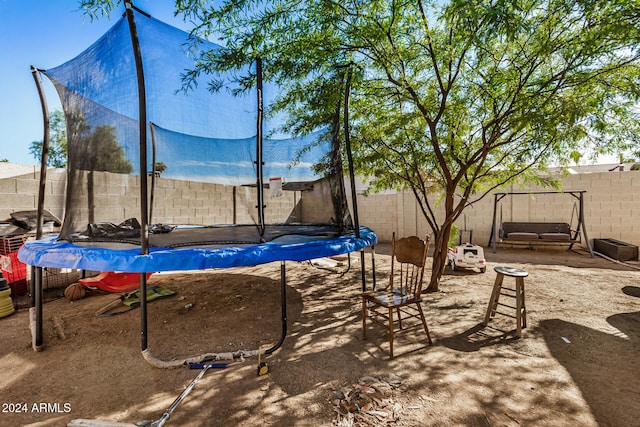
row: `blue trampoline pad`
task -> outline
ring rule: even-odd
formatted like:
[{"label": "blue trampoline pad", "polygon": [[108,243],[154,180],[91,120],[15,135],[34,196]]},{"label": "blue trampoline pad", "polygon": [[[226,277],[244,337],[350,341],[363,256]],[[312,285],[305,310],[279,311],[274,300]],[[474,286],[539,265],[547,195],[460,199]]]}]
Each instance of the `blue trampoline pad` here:
[{"label": "blue trampoline pad", "polygon": [[158,246],[149,247],[149,254],[143,255],[139,244],[134,241],[72,241],[58,240],[56,235],[48,236],[42,240],[26,242],[20,250],[18,256],[21,261],[32,266],[62,268],[70,268],[99,271],[152,272],[252,266],[277,261],[301,261],[349,253],[377,243],[377,235],[370,229],[361,225],[359,239],[353,231],[341,234],[319,229],[313,234],[313,226],[306,225],[298,229],[293,226],[280,226],[270,229],[264,234],[272,240],[263,242],[238,239],[234,241],[216,241],[212,234],[219,229],[226,237],[235,226],[219,227],[188,228],[180,230],[180,237],[184,239],[186,233],[205,234],[207,238],[202,241],[192,240],[190,245],[182,244],[176,247]]}]

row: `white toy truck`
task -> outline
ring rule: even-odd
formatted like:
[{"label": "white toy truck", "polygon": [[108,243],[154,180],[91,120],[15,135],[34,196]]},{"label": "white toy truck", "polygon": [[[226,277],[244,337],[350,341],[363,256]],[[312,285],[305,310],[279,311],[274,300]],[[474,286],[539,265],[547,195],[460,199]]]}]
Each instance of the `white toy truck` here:
[{"label": "white toy truck", "polygon": [[478,268],[482,274],[486,272],[486,262],[484,256],[484,252],[481,246],[466,243],[466,244],[450,248],[448,248],[448,262],[452,270],[454,271],[459,268]]}]

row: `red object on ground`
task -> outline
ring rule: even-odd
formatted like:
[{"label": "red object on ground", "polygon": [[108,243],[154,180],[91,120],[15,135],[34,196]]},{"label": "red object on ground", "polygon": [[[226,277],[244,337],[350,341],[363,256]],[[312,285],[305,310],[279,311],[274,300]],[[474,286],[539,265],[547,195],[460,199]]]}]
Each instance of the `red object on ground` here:
[{"label": "red object on ground", "polygon": [[22,263],[18,258],[18,252],[15,251],[2,256],[2,261],[1,263],[2,267],[1,271],[4,278],[6,278],[8,283],[12,290],[11,294],[15,297],[25,295],[28,291],[28,287],[26,278],[27,272],[26,264]]},{"label": "red object on ground", "polygon": [[[94,287],[109,292],[118,293],[130,291],[134,290],[140,287],[140,273],[114,272],[102,272],[99,275],[87,278],[79,279],[78,282],[87,287]],[[146,273],[147,280],[153,273]]]}]

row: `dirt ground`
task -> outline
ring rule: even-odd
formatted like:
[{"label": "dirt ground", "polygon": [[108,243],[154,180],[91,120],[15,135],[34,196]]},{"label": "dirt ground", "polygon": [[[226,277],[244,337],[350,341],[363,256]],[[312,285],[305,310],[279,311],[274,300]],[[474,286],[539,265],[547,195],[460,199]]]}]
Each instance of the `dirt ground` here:
[{"label": "dirt ground", "polygon": [[[360,255],[351,255],[351,269],[343,274],[302,263],[286,262],[287,335],[282,347],[266,358],[269,374],[258,376],[257,358],[230,361],[226,369],[209,369],[171,416],[166,426],[318,426],[322,425],[463,426],[640,426],[640,270],[582,253],[499,248],[496,254],[485,248],[489,268],[486,273],[445,270],[440,292],[425,294],[423,304],[434,344],[428,347],[424,332],[418,329],[395,337],[395,358],[389,361],[386,331],[373,324],[368,325],[368,340],[362,341]],[[45,350],[32,351],[27,308],[0,320],[1,426],[60,426],[79,418],[133,423],[160,418],[200,371],[185,367],[162,369],[147,364],[140,352],[140,309],[135,309],[113,316],[97,317],[95,312],[118,296],[94,292],[73,303],[63,298],[61,289],[48,292],[44,312]],[[251,268],[153,275],[148,282],[174,290],[177,295],[149,302],[149,348],[154,357],[168,360],[207,353],[269,348],[281,335],[280,304],[280,263]],[[514,320],[500,315],[484,328],[482,324],[495,275],[495,265],[510,265],[526,269],[531,274],[525,279],[528,325],[520,339],[513,338]],[[383,283],[391,265],[388,245],[377,245],[375,257],[376,278]],[[366,270],[371,284],[371,257],[367,251]]]}]

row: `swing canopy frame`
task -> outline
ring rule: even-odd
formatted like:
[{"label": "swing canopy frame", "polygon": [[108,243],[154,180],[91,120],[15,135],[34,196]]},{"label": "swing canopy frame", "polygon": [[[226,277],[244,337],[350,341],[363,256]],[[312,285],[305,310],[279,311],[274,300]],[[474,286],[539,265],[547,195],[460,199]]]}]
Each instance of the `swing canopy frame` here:
[{"label": "swing canopy frame", "polygon": [[[565,190],[560,191],[504,192],[494,193],[492,226],[488,246],[493,248],[494,254],[499,243],[535,245],[547,246],[552,245],[568,245],[568,250],[572,250],[574,244],[582,242],[582,237],[591,257],[595,256],[587,234],[584,216],[584,195],[587,190]],[[572,196],[575,200],[570,223],[564,222],[503,222],[501,213],[498,222],[498,205],[506,196],[537,195],[545,195],[548,194],[564,194]],[[577,223],[574,229],[572,225],[574,214],[577,218]]]}]

